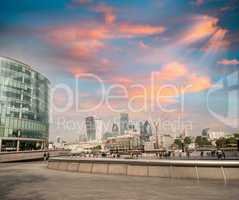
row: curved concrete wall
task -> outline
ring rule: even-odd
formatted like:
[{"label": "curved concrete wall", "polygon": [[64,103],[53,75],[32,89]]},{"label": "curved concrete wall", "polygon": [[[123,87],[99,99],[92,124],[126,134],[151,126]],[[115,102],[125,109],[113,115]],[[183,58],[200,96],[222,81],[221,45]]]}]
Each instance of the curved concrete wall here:
[{"label": "curved concrete wall", "polygon": [[239,161],[188,161],[179,160],[181,161],[165,160],[134,160],[112,159],[83,159],[61,158],[51,158],[48,163],[48,168],[51,169],[67,171],[84,173],[103,174],[122,175],[129,176],[145,176],[152,177],[175,178],[186,178],[199,180],[201,179],[222,180],[225,182],[233,180],[239,181]]},{"label": "curved concrete wall", "polygon": [[[44,157],[44,155],[47,151],[21,151],[19,152],[1,152],[0,155],[0,163],[3,162],[8,162],[21,161],[32,160],[39,159],[43,159]],[[51,157],[64,155],[68,155],[69,151],[61,150],[50,150],[52,151],[48,151],[49,152],[49,156]]]}]

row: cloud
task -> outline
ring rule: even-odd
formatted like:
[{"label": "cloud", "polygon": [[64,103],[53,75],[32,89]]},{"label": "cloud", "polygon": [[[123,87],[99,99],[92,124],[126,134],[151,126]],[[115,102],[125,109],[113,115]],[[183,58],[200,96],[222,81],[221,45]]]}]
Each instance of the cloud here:
[{"label": "cloud", "polygon": [[[177,102],[177,97],[183,94],[191,93],[195,93],[203,91],[212,87],[212,83],[209,77],[205,75],[201,75],[189,69],[185,64],[175,61],[172,62],[165,65],[158,71],[153,73],[154,81],[151,80],[147,83],[143,84],[145,90],[137,88],[137,87],[133,89],[130,87],[134,82],[127,86],[127,88],[131,88],[129,93],[129,97],[132,98],[136,96],[146,96],[147,101],[159,102],[162,104],[173,104]],[[145,80],[147,77],[141,78],[137,77],[137,78],[131,76],[131,80],[137,80],[141,79]]]},{"label": "cloud", "polygon": [[82,40],[84,41],[78,41],[72,44],[69,48],[70,54],[77,57],[91,57],[92,55],[93,54],[104,48],[104,44],[98,40],[91,40],[87,41]]},{"label": "cloud", "polygon": [[116,19],[115,10],[113,7],[102,4],[96,6],[92,9],[95,10],[97,12],[103,13],[104,15],[106,25],[107,24],[112,24],[114,23]]},{"label": "cloud", "polygon": [[186,31],[182,33],[175,44],[179,46],[187,46],[200,42],[204,42],[203,46],[201,50],[206,52],[222,50],[223,49],[227,49],[230,44],[230,43],[226,38],[228,31],[229,30],[221,28],[218,24],[219,23],[219,19],[218,18],[206,15],[201,15],[199,16],[195,16],[191,19],[193,19],[192,24]]},{"label": "cloud", "polygon": [[180,42],[182,44],[191,44],[199,41],[208,37],[212,35],[218,30],[220,30],[221,29],[217,26],[218,20],[217,18],[205,15],[201,16],[199,16],[193,17],[193,24],[186,32],[181,35]]},{"label": "cloud", "polygon": [[79,41],[80,40],[100,40],[108,38],[110,35],[109,30],[104,27],[94,23],[89,22],[85,22],[80,25],[74,24],[76,25],[66,25],[51,27],[42,31],[45,33],[45,38],[49,41],[54,44],[67,44]]},{"label": "cloud", "polygon": [[119,25],[119,31],[118,31],[121,35],[123,37],[133,37],[142,36],[153,35],[161,33],[165,31],[165,27],[161,26],[155,26],[147,25],[135,24],[123,23]]},{"label": "cloud", "polygon": [[187,82],[188,87],[189,86],[187,90],[185,91],[188,92],[193,93],[202,91],[210,88],[211,86],[212,88],[212,84],[209,77],[205,76],[200,76],[196,74],[191,74],[191,78],[190,76]]},{"label": "cloud", "polygon": [[80,24],[61,25],[61,26],[50,27],[43,30],[41,32],[45,40],[51,45],[60,51],[64,54],[66,59],[70,62],[77,61],[77,66],[84,66],[89,69],[86,71],[100,75],[107,76],[107,74],[111,74],[112,69],[115,64],[110,64],[106,60],[102,60],[102,54],[111,51],[110,41],[121,38],[125,39],[146,36],[162,32],[164,28],[160,26],[155,26],[139,24],[121,24],[123,23],[115,24],[103,24],[98,22],[92,21],[85,21]]},{"label": "cloud", "polygon": [[122,23],[116,24],[112,26],[109,26],[90,21],[92,22],[82,22],[81,25],[75,24],[72,25],[58,26],[53,27],[43,30],[48,41],[58,44],[69,43],[84,39],[85,40],[102,40],[111,39],[124,38],[135,37],[148,36],[161,33],[165,31],[165,28],[162,26],[155,26],[144,24],[138,24]]},{"label": "cloud", "polygon": [[172,62],[167,64],[158,72],[156,72],[158,78],[163,81],[172,81],[177,79],[186,75],[188,75],[188,71],[185,65],[177,62]]},{"label": "cloud", "polygon": [[204,75],[200,75],[188,69],[186,65],[176,61],[169,63],[162,67],[160,71],[155,73],[156,75],[156,80],[163,84],[168,84],[168,83],[180,88],[181,86],[185,88],[189,88],[184,92],[188,93],[190,93],[199,92],[205,90],[211,87],[212,85],[210,78]]},{"label": "cloud", "polygon": [[208,42],[202,49],[204,51],[208,52],[222,50],[224,49],[225,50],[229,47],[230,43],[229,41],[225,39],[225,35],[226,35],[228,31],[225,29],[220,29],[216,31],[212,36]]},{"label": "cloud", "polygon": [[226,59],[223,59],[217,62],[218,64],[227,65],[238,65],[239,64],[239,60],[235,59],[230,60]]},{"label": "cloud", "polygon": [[[102,59],[95,60],[92,62],[89,61],[84,63],[73,66],[68,67],[68,71],[74,76],[77,76],[82,75],[85,73],[91,73],[95,75],[100,75],[99,79],[108,79],[108,76],[111,76],[112,79],[112,72],[118,65],[106,58],[102,58]],[[114,76],[112,80],[116,81],[115,77]]]}]

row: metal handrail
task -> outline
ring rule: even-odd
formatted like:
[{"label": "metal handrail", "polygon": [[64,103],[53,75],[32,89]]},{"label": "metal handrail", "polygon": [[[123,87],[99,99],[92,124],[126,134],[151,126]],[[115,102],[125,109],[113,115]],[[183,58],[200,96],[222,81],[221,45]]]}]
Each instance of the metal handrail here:
[{"label": "metal handrail", "polygon": [[65,157],[54,157],[56,158],[52,158],[48,161],[52,162],[53,161],[58,161],[63,162],[61,161],[70,162],[77,162],[81,163],[82,162],[87,163],[85,162],[94,163],[99,163],[120,164],[138,165],[157,166],[183,166],[187,167],[191,166],[212,167],[239,167],[239,161],[235,161],[217,160],[218,161],[212,160],[149,160],[141,159],[143,160],[137,159],[131,159],[129,160],[125,159],[121,159],[101,158],[85,158]]}]

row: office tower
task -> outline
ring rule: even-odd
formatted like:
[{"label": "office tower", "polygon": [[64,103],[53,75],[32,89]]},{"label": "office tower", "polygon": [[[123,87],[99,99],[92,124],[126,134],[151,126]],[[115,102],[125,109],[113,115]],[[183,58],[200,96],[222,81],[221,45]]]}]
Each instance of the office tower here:
[{"label": "office tower", "polygon": [[128,130],[129,119],[128,118],[128,113],[121,113],[120,116],[120,133],[121,135],[125,134],[125,131]]},{"label": "office tower", "polygon": [[144,123],[140,122],[140,131],[141,139],[144,141],[149,141],[150,137],[151,135],[152,137],[152,128],[149,122],[146,120]]},{"label": "office tower", "polygon": [[90,116],[86,118],[86,129],[87,137],[88,141],[99,140],[101,140],[103,131],[103,121],[101,119],[97,119],[92,116]]},{"label": "office tower", "polygon": [[96,140],[99,141],[102,139],[103,131],[103,121],[100,119],[95,119],[95,132]]},{"label": "office tower", "polygon": [[0,133],[0,151],[16,151],[44,149],[48,142],[49,122],[49,87],[50,83],[48,79],[28,65],[14,59],[4,57],[0,57]]},{"label": "office tower", "polygon": [[119,128],[117,124],[115,123],[113,123],[112,130],[113,135],[118,135],[119,133]]}]

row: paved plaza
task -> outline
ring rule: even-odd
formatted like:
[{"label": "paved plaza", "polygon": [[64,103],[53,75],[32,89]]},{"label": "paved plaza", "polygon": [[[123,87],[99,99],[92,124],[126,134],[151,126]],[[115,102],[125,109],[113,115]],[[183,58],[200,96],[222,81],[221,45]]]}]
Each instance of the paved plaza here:
[{"label": "paved plaza", "polygon": [[85,174],[50,170],[46,168],[47,164],[46,162],[28,162],[24,163],[10,163],[0,164],[0,199],[25,200],[31,199],[38,200],[47,200],[45,199],[60,200],[62,199],[67,200],[75,199],[90,200],[105,200],[109,199],[116,200],[155,200],[177,200],[181,199],[185,200],[198,199],[208,200],[231,199],[238,199],[239,195],[238,182],[232,182],[226,185],[222,182],[208,181],[202,181],[166,179],[154,177],[140,177],[118,176],[107,175]]}]

